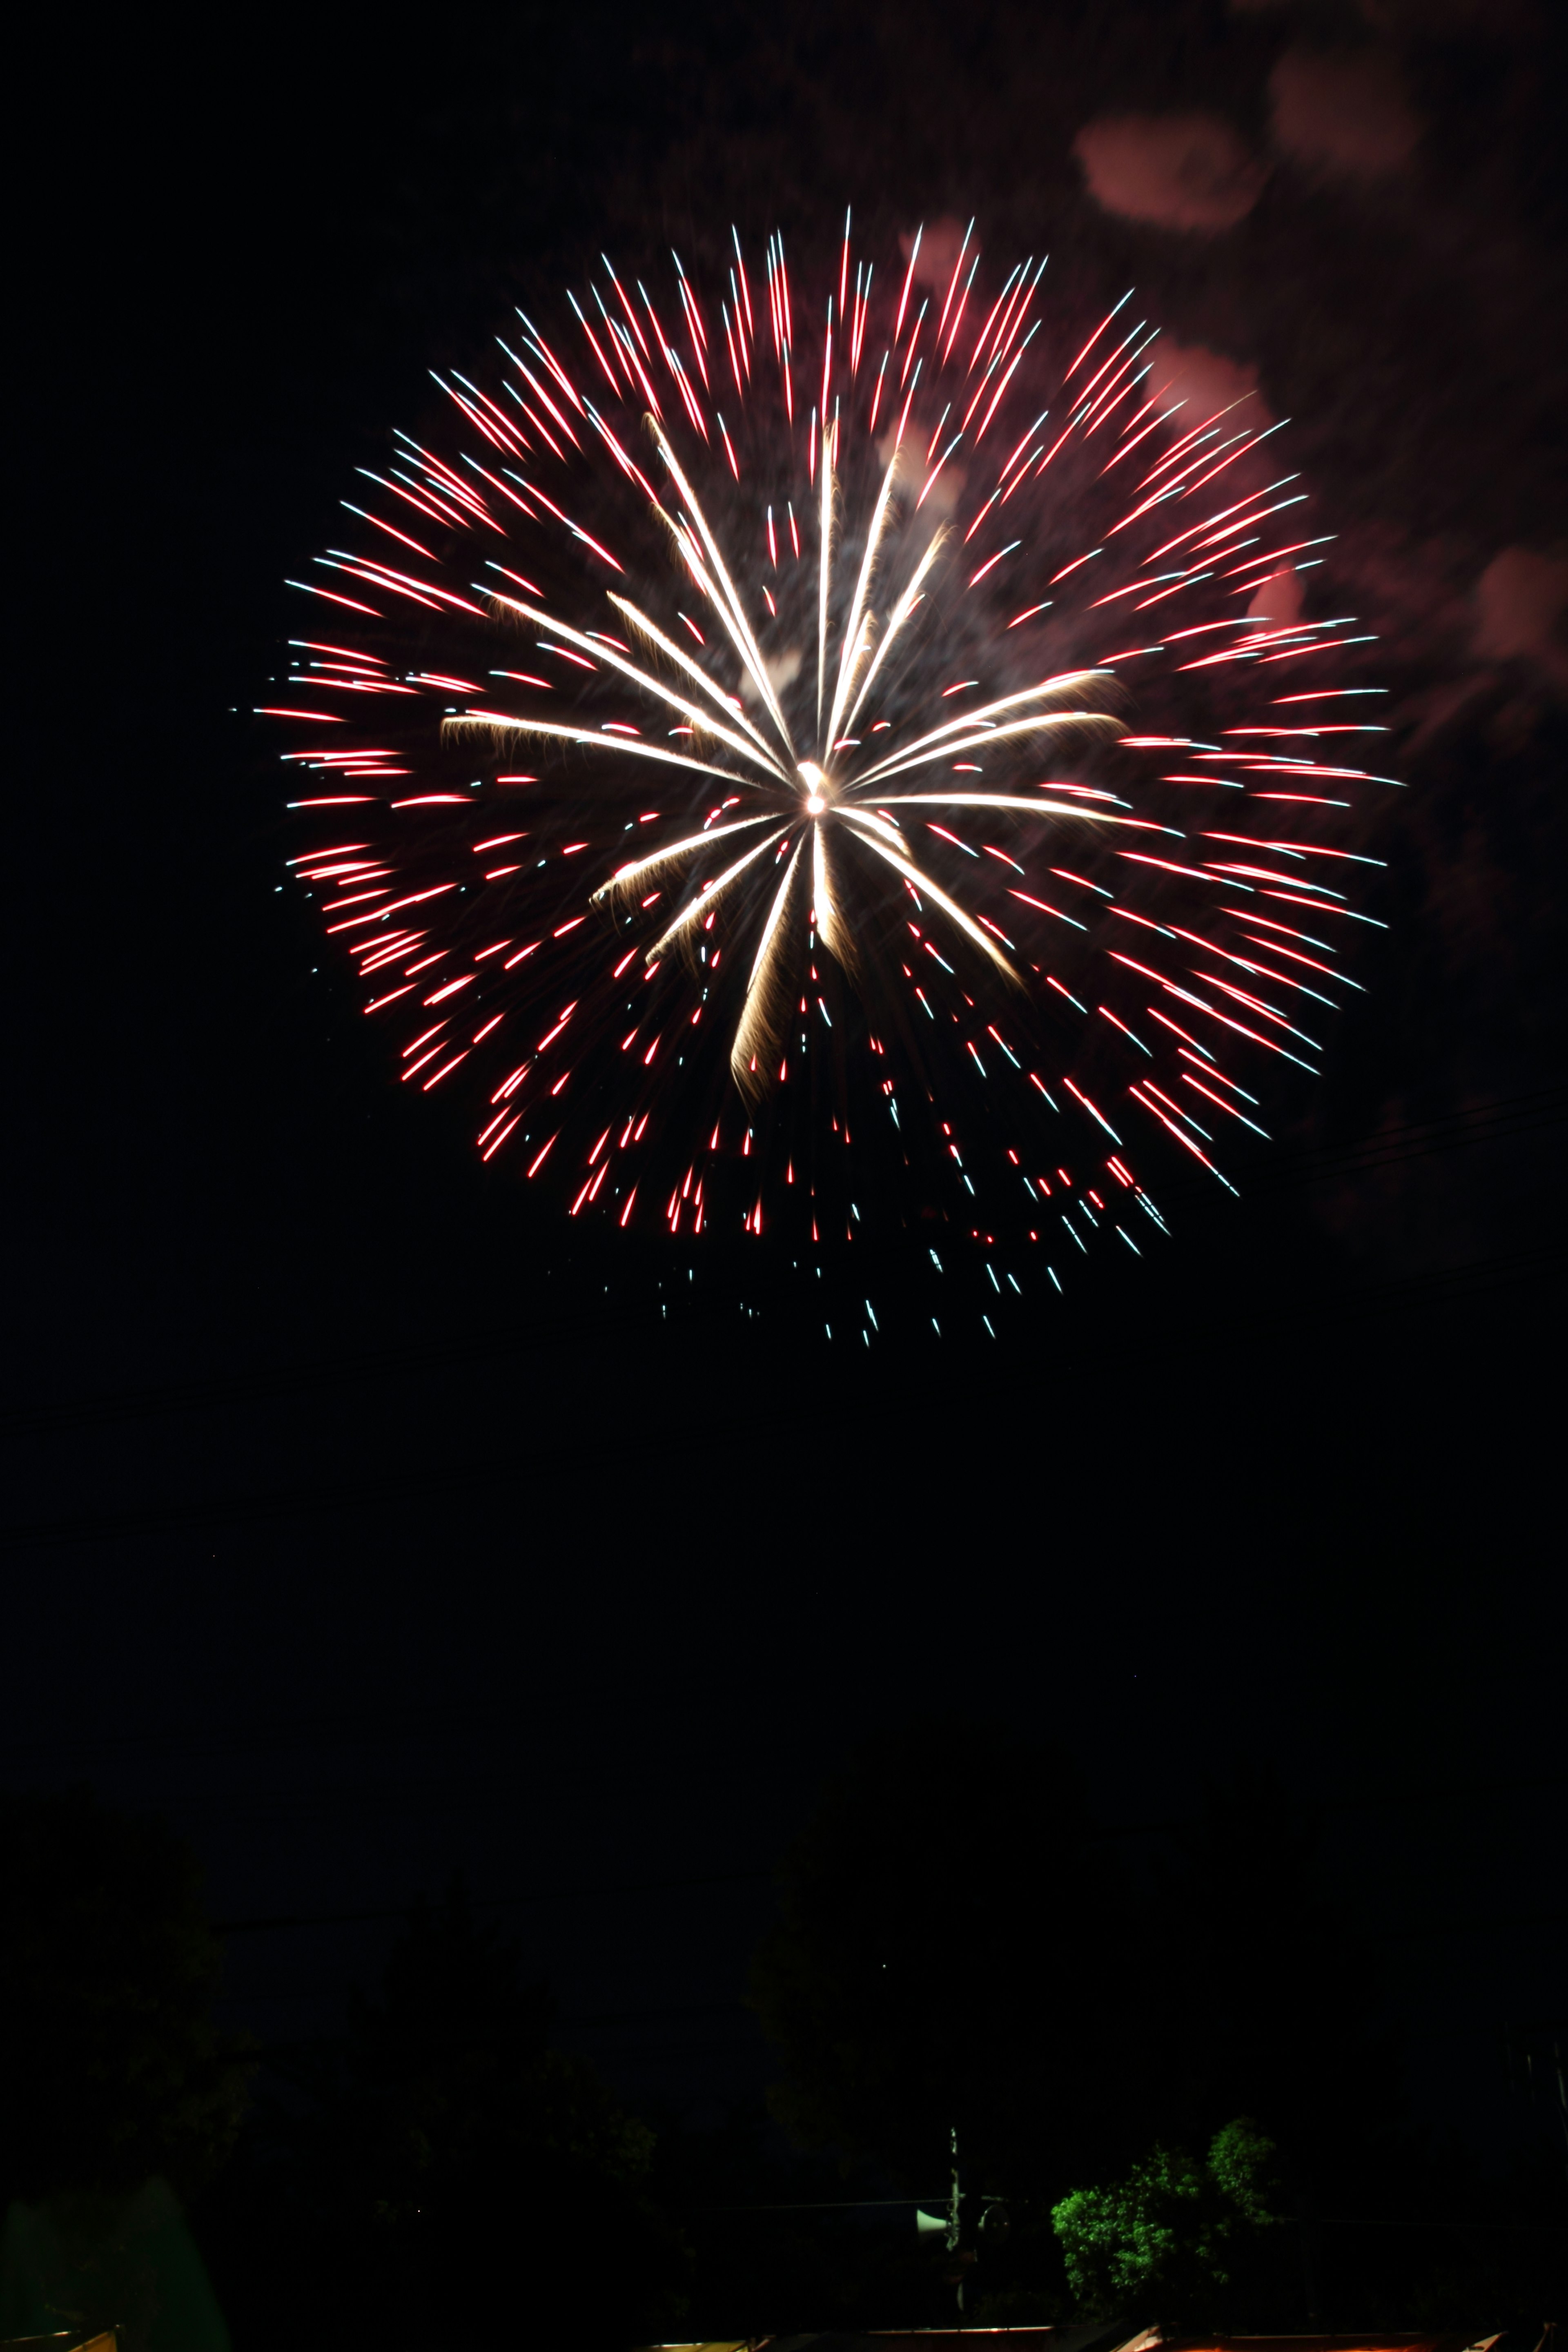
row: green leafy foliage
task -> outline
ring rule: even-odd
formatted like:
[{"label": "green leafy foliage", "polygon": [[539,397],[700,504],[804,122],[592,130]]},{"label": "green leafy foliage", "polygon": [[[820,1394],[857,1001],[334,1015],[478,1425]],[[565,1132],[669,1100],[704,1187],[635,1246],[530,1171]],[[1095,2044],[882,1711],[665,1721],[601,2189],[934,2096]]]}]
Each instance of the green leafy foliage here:
[{"label": "green leafy foliage", "polygon": [[1271,2226],[1273,2144],[1247,2119],[1237,2119],[1216,2134],[1205,2160],[1162,2145],[1108,2187],[1075,2190],[1053,2208],[1052,2223],[1062,2248],[1070,2286],[1086,2316],[1096,2317],[1158,2300],[1162,2316],[1212,2316],[1215,2292],[1233,2284],[1237,2257],[1258,2232]]}]

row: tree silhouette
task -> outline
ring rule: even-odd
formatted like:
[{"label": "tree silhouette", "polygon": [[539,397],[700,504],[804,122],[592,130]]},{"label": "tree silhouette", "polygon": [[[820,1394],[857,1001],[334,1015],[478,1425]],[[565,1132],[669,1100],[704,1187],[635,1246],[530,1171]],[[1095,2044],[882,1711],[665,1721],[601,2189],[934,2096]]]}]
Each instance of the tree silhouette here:
[{"label": "tree silhouette", "polygon": [[200,2185],[225,2158],[238,2127],[245,2095],[245,2044],[220,2033],[210,2014],[222,1957],[201,1908],[199,1870],[192,1853],[161,1824],[116,1811],[80,1787],[61,1794],[0,1794],[0,1879],[7,1919],[0,1942],[0,2208],[14,2197],[35,2200],[66,2191],[127,2191],[155,2172],[186,2189]]},{"label": "tree silhouette", "polygon": [[647,2340],[679,2315],[685,2253],[648,2192],[653,2133],[622,2109],[585,2063],[552,2044],[552,2004],[542,1989],[525,1980],[518,1948],[474,1921],[460,1891],[419,1909],[392,1953],[376,1995],[355,2001],[346,2034],[292,2066],[290,2095],[269,2099],[224,2216],[221,2271],[237,2328],[305,2347],[373,2336],[389,2347],[488,2345],[507,2329],[590,2347]]},{"label": "tree silhouette", "polygon": [[879,2158],[903,2185],[928,2196],[943,2189],[953,2128],[973,2185],[1015,2197],[1066,2182],[1090,2149],[1114,2161],[1129,2110],[1142,2105],[1125,1907],[1093,1843],[1078,1775],[1065,1757],[953,1718],[919,1720],[873,1740],[833,1785],[779,1870],[780,1916],[752,1964],[750,1998],[784,2064],[775,2111],[803,2142]]}]

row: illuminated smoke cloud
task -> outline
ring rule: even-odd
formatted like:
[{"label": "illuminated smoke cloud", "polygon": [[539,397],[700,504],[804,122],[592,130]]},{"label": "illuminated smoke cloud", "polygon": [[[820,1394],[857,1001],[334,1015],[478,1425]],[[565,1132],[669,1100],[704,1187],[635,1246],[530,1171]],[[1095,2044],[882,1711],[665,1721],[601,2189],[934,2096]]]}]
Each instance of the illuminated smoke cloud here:
[{"label": "illuminated smoke cloud", "polygon": [[1396,175],[1411,163],[1422,135],[1422,124],[1394,63],[1377,51],[1321,52],[1299,47],[1287,53],[1276,66],[1270,79],[1273,143],[1294,163],[1321,176],[1369,183]]},{"label": "illuminated smoke cloud", "polygon": [[1091,194],[1105,210],[1129,219],[1190,233],[1213,233],[1233,227],[1251,211],[1264,186],[1268,172],[1235,130],[1216,115],[1194,112],[1175,115],[1127,115],[1102,118],[1083,128],[1073,143]]},{"label": "illuminated smoke cloud", "polygon": [[1486,568],[1475,589],[1474,653],[1488,661],[1526,660],[1550,679],[1559,694],[1568,692],[1568,635],[1563,627],[1568,610],[1568,562],[1518,546],[1502,551]]}]

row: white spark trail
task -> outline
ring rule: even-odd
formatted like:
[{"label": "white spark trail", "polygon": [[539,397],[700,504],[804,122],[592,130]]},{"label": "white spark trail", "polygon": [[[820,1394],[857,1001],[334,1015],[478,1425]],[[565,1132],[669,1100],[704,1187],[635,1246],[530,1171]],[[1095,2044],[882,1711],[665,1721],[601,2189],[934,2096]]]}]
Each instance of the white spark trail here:
[{"label": "white spark trail", "polygon": [[713,776],[730,785],[746,782],[732,771],[684,754],[675,753],[619,735],[504,714],[470,711],[444,718],[441,730],[443,737],[463,731],[486,730],[522,734],[581,744],[595,749],[614,751],[649,761]]},{"label": "white spark trail", "polygon": [[657,849],[643,857],[625,865],[591,894],[590,904],[597,905],[637,888],[659,868],[702,849],[720,839],[770,822],[766,814],[738,820],[698,833]]},{"label": "white spark trail", "polygon": [[856,966],[853,936],[842,914],[834,886],[827,843],[827,825],[820,822],[813,826],[813,887],[817,931],[824,944],[847,975],[853,975]]},{"label": "white spark trail", "polygon": [[[780,705],[714,535],[658,420],[649,415],[647,421],[661,457],[687,505],[723,591],[723,599],[715,599],[716,606],[738,651],[775,722],[786,751],[794,757],[795,746]],[[656,512],[673,527],[671,520],[656,503]]]},{"label": "white spark trail", "polygon": [[865,835],[865,845],[881,857],[947,914],[950,919],[985,954],[1015,986],[1025,989],[1023,977],[1000,948],[931,878],[903,856],[901,843],[897,850],[889,845],[887,837],[891,829],[868,819],[861,812],[844,810],[845,819]]},{"label": "white spark trail", "polygon": [[899,463],[899,453],[896,449],[885,473],[878,503],[868,535],[866,547],[854,599],[845,625],[838,677],[824,745],[823,758],[828,757],[840,731],[839,724],[853,681],[854,669],[861,656],[860,643],[872,576],[890,512]]},{"label": "white spark trail", "polygon": [[879,669],[921,598],[921,589],[949,534],[943,527],[933,537],[890,614],[883,636],[861,682],[856,699],[844,723],[847,730],[852,730]]},{"label": "white spark trail", "polygon": [[1093,669],[1059,674],[1041,683],[963,713],[907,745],[889,752],[885,759],[859,773],[855,779],[856,784],[868,784],[894,769],[897,764],[968,728],[976,727],[999,713],[1047,696],[1080,692],[1094,682],[1112,675],[1105,671]]},{"label": "white spark trail", "polygon": [[672,922],[653,947],[647,951],[646,961],[649,965],[659,960],[668,946],[710,913],[723,893],[759,857],[782,838],[788,827],[782,825],[750,850],[704,888],[695,901]]},{"label": "white spark trail", "polygon": [[702,688],[711,701],[724,712],[726,721],[744,730],[775,774],[786,782],[790,777],[752,722],[742,712],[735,710],[722,690],[681,647],[671,641],[640,609],[623,597],[611,593],[608,600],[621,614],[634,633],[658,646],[663,655]]},{"label": "white spark trail", "polygon": [[751,1065],[771,1047],[775,1033],[777,950],[784,914],[805,843],[798,840],[765,920],[731,1054],[731,1073],[742,1092],[752,1097],[763,1089]]},{"label": "white spark trail", "polygon": [[493,603],[518,613],[624,675],[643,690],[679,712],[706,732],[721,740],[742,758],[766,768],[773,777],[784,773],[772,753],[756,749],[731,727],[714,720],[698,703],[665,686],[659,679],[596,638],[575,630],[552,616],[516,598],[490,591]]},{"label": "white spark trail", "polygon": [[1006,809],[1032,815],[1044,814],[1087,819],[1110,824],[1127,825],[1147,831],[1147,821],[1118,816],[1101,808],[1079,803],[996,793],[955,792],[943,793],[900,793],[885,795],[888,804],[896,807],[925,805],[985,807]]},{"label": "white spark trail", "polygon": [[999,741],[1058,728],[1079,727],[1121,733],[1122,722],[1109,714],[1091,712],[1041,713],[966,737],[957,737],[934,748],[884,761],[866,775],[854,779],[857,789],[884,778],[903,773],[919,767],[930,765],[954,753],[984,748]]}]

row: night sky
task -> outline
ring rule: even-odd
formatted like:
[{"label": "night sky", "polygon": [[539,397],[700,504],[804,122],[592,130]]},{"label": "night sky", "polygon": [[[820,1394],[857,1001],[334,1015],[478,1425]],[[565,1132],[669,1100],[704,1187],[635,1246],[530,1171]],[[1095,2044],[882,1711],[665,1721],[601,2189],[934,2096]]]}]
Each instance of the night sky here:
[{"label": "night sky", "polygon": [[[460,1873],[552,1982],[568,2033],[628,2095],[701,2116],[768,2080],[768,2054],[738,2000],[779,1850],[858,1737],[922,1709],[960,1708],[1073,1748],[1105,1821],[1139,1835],[1189,1816],[1213,1773],[1261,1761],[1317,1824],[1348,1903],[1396,1953],[1422,2100],[1503,2148],[1519,2127],[1496,2031],[1561,2016],[1561,921],[1567,541],[1561,30],[1548,7],[1118,5],[510,12],[343,30],[288,10],[185,27],[126,17],[88,58],[37,32],[13,105],[32,164],[12,248],[26,318],[16,347],[7,944],[13,953],[0,1755],[17,1786],[77,1780],[163,1813],[196,1844],[230,1956],[225,2010],[270,2043],[298,2039],[377,1966],[410,1899]],[[870,238],[973,212],[994,248],[1049,249],[1072,300],[1137,282],[1173,337],[1256,369],[1335,530],[1334,585],[1383,638],[1397,767],[1357,1002],[1239,1202],[1184,1190],[1164,1255],[984,1343],[854,1358],[763,1251],[567,1234],[436,1100],[405,1100],[291,897],[278,747],[253,717],[295,624],[281,582],[324,538],[353,471],[429,408],[428,366],[471,362],[498,320],[613,249],[660,253],[702,220],[835,224],[849,202]],[[1220,126],[1173,181],[1142,118],[1198,116]],[[918,1277],[895,1251],[876,1262],[889,1291]]]}]

